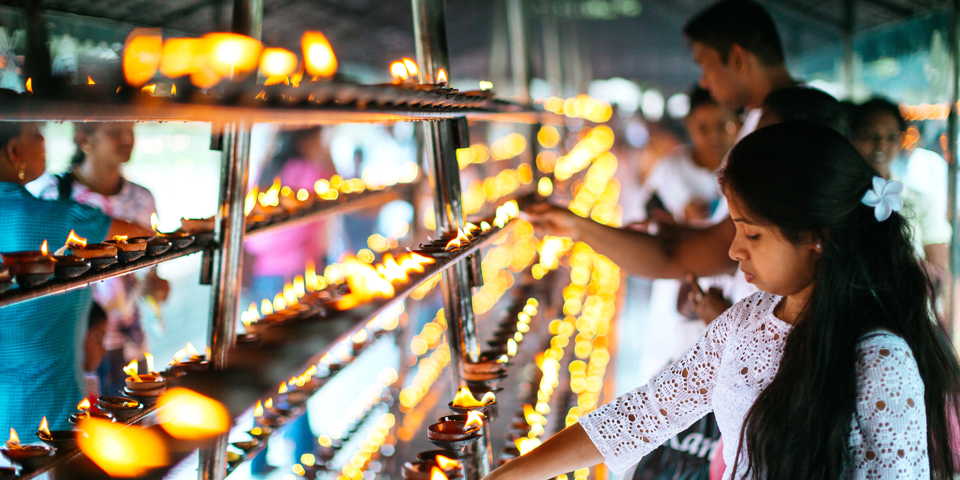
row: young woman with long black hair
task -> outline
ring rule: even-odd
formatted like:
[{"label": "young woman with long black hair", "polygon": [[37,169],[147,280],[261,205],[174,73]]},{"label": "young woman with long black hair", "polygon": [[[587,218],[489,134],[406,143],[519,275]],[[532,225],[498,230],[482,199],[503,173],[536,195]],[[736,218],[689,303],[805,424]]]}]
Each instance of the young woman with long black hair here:
[{"label": "young woman with long black hair", "polygon": [[960,368],[954,351],[933,319],[930,282],[920,266],[905,219],[896,212],[902,205],[898,184],[881,179],[846,139],[832,129],[812,123],[790,122],[761,129],[742,140],[732,152],[720,178],[737,231],[729,253],[760,292],[738,303],[713,322],[694,348],[648,383],[587,415],[528,454],[491,473],[486,480],[546,479],[603,461],[616,473],[627,468],[662,442],[713,410],[724,437],[725,479],[951,479],[958,469],[949,438],[956,421]]}]

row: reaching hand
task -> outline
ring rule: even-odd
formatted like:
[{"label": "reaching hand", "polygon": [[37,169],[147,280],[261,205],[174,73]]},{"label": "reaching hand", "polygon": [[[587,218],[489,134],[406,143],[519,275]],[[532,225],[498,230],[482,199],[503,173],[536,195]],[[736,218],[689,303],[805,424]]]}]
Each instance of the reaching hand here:
[{"label": "reaching hand", "polygon": [[146,293],[153,296],[158,302],[162,302],[166,300],[168,296],[170,288],[169,286],[169,282],[161,278],[157,275],[156,270],[150,270],[146,278]]},{"label": "reaching hand", "polygon": [[546,234],[555,236],[568,237],[578,241],[580,230],[580,222],[586,221],[572,212],[564,208],[544,202],[533,205],[525,212],[540,235]]},{"label": "reaching hand", "polygon": [[733,305],[723,296],[723,292],[719,288],[711,287],[706,293],[702,290],[697,282],[697,278],[692,275],[688,275],[686,281],[688,285],[692,288],[689,298],[693,306],[695,313],[708,325],[718,317],[725,311]]}]

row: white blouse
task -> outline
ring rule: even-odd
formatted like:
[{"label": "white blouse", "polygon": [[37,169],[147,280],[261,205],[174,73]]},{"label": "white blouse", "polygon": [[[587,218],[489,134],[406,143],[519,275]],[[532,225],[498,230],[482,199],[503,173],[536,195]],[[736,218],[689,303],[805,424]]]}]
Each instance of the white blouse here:
[{"label": "white blouse", "polygon": [[[580,419],[580,423],[603,456],[606,464],[615,474],[624,471],[658,446],[688,427],[710,411],[714,412],[723,438],[739,440],[741,427],[750,407],[775,376],[791,326],[774,316],[773,311],[781,297],[759,291],[729,309],[710,325],[696,345],[647,384],[612,401]],[[910,349],[903,339],[893,334],[879,331],[864,337],[858,344],[857,385],[857,415],[851,422],[850,448],[855,468],[854,479],[930,479],[923,383]],[[722,447],[727,469],[724,478],[729,480],[736,455],[737,440],[727,440]],[[746,472],[747,454],[743,452],[738,473]]]}]

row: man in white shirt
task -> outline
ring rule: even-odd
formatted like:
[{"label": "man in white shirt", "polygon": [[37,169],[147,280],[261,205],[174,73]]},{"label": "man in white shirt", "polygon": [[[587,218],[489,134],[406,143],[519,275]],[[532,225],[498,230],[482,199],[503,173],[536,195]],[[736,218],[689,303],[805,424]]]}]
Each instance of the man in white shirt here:
[{"label": "man in white shirt", "polygon": [[[769,92],[796,84],[786,68],[781,42],[773,20],[763,6],[752,0],[724,0],[697,14],[684,28],[684,34],[690,42],[694,60],[701,68],[700,86],[708,90],[720,104],[732,110],[750,109],[738,136],[742,137],[753,131],[760,116],[760,108]],[[731,271],[737,266],[726,253],[735,235],[735,226],[728,216],[715,225],[701,229],[678,229],[668,235],[652,235],[640,232],[604,226],[559,207],[542,204],[532,208],[532,220],[549,234],[566,236],[583,241],[633,274],[653,278],[683,278],[687,275],[708,276]]]}]

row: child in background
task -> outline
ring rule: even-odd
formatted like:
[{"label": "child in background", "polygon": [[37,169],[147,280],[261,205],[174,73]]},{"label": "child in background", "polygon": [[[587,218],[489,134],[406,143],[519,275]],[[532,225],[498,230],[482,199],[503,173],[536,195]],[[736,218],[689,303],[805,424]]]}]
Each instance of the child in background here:
[{"label": "child in background", "polygon": [[87,332],[84,341],[84,356],[83,361],[84,379],[86,390],[85,395],[94,405],[101,394],[100,381],[97,370],[106,353],[103,341],[108,329],[107,315],[103,308],[94,301],[90,314]]}]

